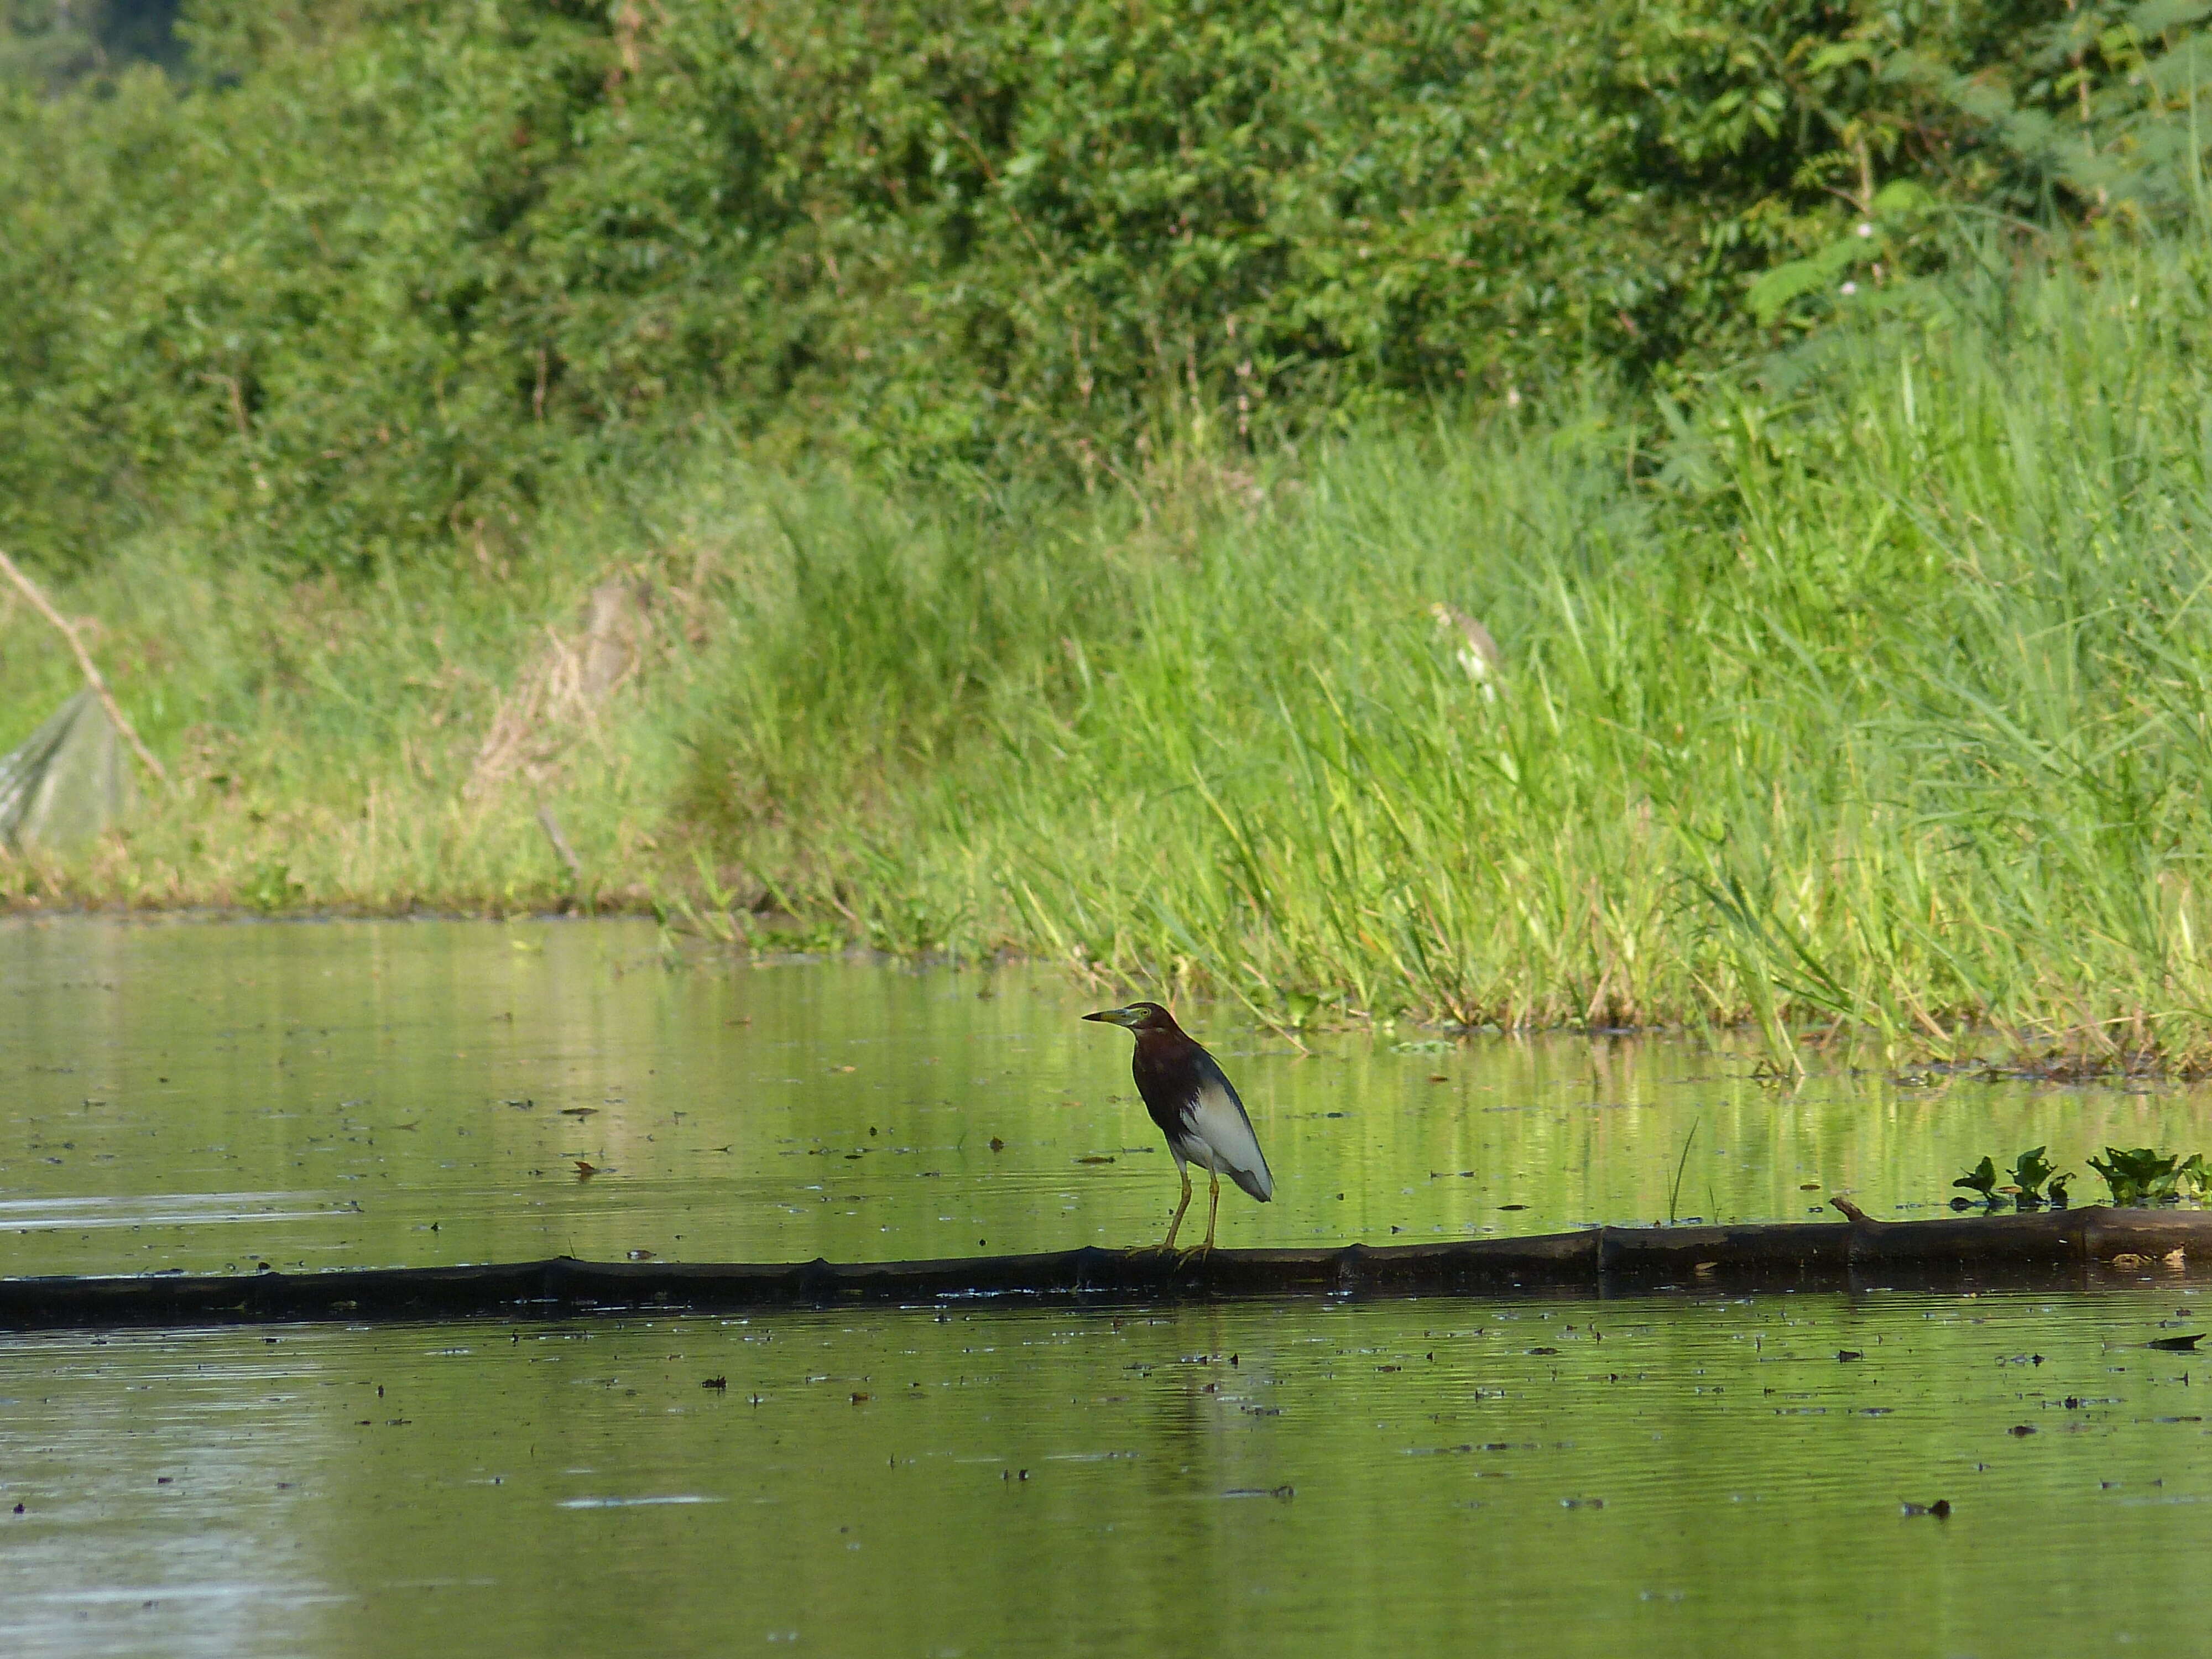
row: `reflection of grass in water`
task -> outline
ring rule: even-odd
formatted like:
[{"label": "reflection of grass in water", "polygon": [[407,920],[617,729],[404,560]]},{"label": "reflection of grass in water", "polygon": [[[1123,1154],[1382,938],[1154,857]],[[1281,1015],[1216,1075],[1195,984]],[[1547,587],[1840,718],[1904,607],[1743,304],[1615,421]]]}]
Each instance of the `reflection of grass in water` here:
[{"label": "reflection of grass in water", "polygon": [[[1164,463],[1137,501],[898,506],[833,482],[782,483],[708,461],[623,500],[583,493],[545,520],[543,551],[514,568],[303,591],[140,548],[70,599],[114,626],[106,648],[132,711],[188,780],[185,795],[80,871],[36,877],[62,892],[131,901],[368,906],[546,904],[572,887],[534,814],[548,800],[580,855],[583,902],[643,902],[738,937],[732,911],[776,909],[802,937],[975,956],[1009,946],[1152,984],[1223,991],[1285,1025],[1404,1014],[1500,1025],[1753,1023],[1784,1074],[1808,1036],[1834,1026],[1937,1054],[2015,1042],[1952,1035],[1990,1024],[2094,1058],[2153,1048],[2191,1065],[2212,1058],[2198,870],[2212,845],[2199,780],[2212,743],[2212,637],[2199,622],[2211,410],[2200,361],[2175,343],[2203,320],[2195,289],[2150,254],[2093,286],[2056,281],[2009,295],[2002,341],[1964,308],[1942,328],[1887,342],[1837,340],[1792,389],[1711,401],[1660,474],[1627,478],[1630,425],[1601,403],[1554,426],[1356,441],[1292,466]],[[499,700],[594,578],[620,562],[655,588],[643,665],[526,775],[474,802],[460,791]],[[1494,697],[1481,695],[1431,610],[1440,601],[1486,623],[1504,658]],[[27,720],[66,685],[65,665],[28,643],[0,669]]]}]

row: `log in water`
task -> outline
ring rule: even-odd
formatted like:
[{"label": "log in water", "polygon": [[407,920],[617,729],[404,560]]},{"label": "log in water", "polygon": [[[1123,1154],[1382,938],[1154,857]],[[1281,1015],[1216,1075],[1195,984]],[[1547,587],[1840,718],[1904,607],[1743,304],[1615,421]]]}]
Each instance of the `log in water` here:
[{"label": "log in water", "polygon": [[761,1264],[594,1263],[566,1257],[516,1264],[192,1276],[46,1277],[0,1279],[0,1328],[17,1329],[137,1324],[210,1324],[270,1320],[426,1320],[625,1311],[696,1312],[981,1298],[1044,1298],[1103,1302],[1271,1296],[1629,1293],[1665,1288],[1767,1289],[2086,1287],[2123,1275],[2212,1261],[2212,1212],[2087,1207],[2031,1214],[1882,1223],[1838,1200],[1844,1222],[1675,1227],[1600,1227],[1568,1233],[1493,1240],[1313,1249],[1220,1249],[1205,1255],[1098,1249],[906,1262]]}]

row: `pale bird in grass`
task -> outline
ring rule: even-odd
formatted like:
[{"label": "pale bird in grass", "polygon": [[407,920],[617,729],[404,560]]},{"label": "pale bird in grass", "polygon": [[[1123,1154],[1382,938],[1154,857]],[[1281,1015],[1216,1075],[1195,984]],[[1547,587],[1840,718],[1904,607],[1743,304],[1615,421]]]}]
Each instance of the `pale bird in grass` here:
[{"label": "pale bird in grass", "polygon": [[1479,687],[1486,701],[1494,701],[1503,667],[1503,656],[1493,637],[1480,620],[1441,600],[1429,606],[1439,631],[1455,641],[1455,658],[1474,684]]}]

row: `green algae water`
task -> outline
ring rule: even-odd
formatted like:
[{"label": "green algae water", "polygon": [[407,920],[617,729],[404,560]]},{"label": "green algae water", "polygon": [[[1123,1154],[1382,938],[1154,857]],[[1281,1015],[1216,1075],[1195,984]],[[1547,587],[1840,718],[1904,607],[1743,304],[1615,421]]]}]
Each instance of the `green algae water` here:
[{"label": "green algae water", "polygon": [[[2192,1363],[2111,1344],[2157,1329],[2174,1299],[2149,1289],[2095,1303],[1895,1297],[1496,1305],[1467,1302],[1080,1312],[1029,1310],[361,1329],[301,1328],[26,1339],[0,1350],[6,1481],[0,1492],[0,1640],[12,1654],[715,1654],[782,1650],[854,1655],[1510,1653],[2002,1653],[2032,1629],[2037,1650],[2203,1652],[2200,1566],[2212,1544],[2212,1465]],[[1903,1514],[1944,1498],[1948,1518]]]},{"label": "green algae water", "polygon": [[[1831,1294],[1053,1308],[984,1303],[763,1316],[0,1336],[0,1650],[27,1655],[1407,1653],[1439,1647],[1510,1654],[2212,1650],[2192,1589],[2212,1536],[2212,1450],[2203,1363],[2147,1343],[2203,1328],[2194,1273],[2165,1269],[2100,1296]],[[635,924],[136,925],[74,921],[0,927],[0,1269],[14,1274],[462,1262],[554,1254],[705,1260],[903,1257],[1146,1241],[1165,1224],[1176,1183],[1127,1080],[1127,1037],[1076,1020],[1099,1002],[1048,976],[902,972],[860,963],[680,965]],[[1274,1205],[1224,1198],[1222,1242],[1237,1247],[1555,1231],[1601,1219],[1792,1219],[1841,1189],[1878,1214],[1934,1212],[1972,1157],[2045,1142],[2066,1165],[2106,1142],[2203,1144],[2203,1095],[1839,1075],[1777,1091],[1725,1048],[1631,1041],[1435,1045],[1417,1031],[1296,1048],[1198,1008],[1186,1015],[1241,1085],[1279,1180]]]}]

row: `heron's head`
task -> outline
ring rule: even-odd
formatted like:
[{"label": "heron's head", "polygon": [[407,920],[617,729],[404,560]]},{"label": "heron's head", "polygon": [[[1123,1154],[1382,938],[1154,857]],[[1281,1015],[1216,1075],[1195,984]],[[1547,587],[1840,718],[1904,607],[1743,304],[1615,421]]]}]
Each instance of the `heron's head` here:
[{"label": "heron's head", "polygon": [[1139,1002],[1122,1007],[1096,1012],[1082,1017],[1086,1020],[1114,1024],[1135,1031],[1174,1031],[1178,1029],[1172,1017],[1164,1006],[1152,1002]]}]

